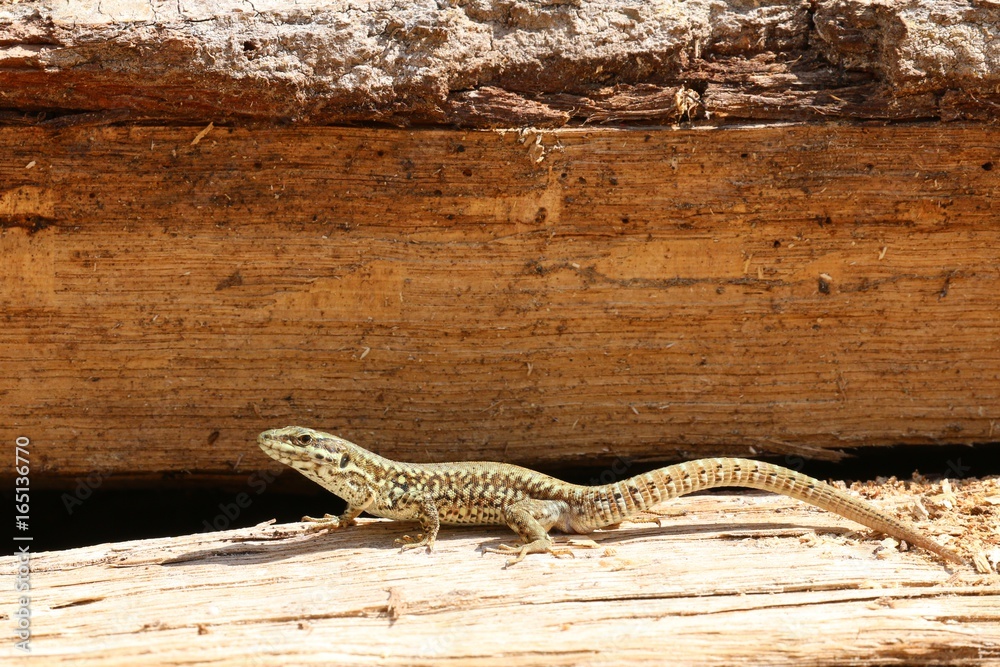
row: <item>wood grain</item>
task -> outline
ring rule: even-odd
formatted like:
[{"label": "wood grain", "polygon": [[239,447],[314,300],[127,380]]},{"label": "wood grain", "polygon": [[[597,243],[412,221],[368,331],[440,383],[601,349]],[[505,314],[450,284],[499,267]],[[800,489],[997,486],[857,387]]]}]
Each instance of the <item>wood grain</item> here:
[{"label": "wood grain", "polygon": [[[510,537],[504,529],[444,529],[434,553],[399,553],[391,542],[407,530],[406,524],[364,519],[358,527],[334,534],[303,536],[298,524],[105,545],[32,556],[33,660],[19,658],[9,641],[0,646],[0,654],[9,664],[136,665],[240,665],[278,661],[287,664],[473,665],[662,664],[666,654],[676,664],[842,665],[850,663],[988,665],[1000,661],[1000,587],[970,572],[954,572],[922,553],[880,549],[877,541],[836,534],[850,529],[842,519],[779,497],[723,495],[681,498],[671,506],[684,512],[662,528],[630,526],[593,535],[597,548],[578,548],[574,559],[536,556],[505,570],[503,557],[476,552],[480,544],[494,545]],[[14,557],[0,558],[0,574],[11,581]]]},{"label": "wood grain", "polygon": [[5,439],[32,438],[38,475],[225,473],[267,464],[252,440],[263,429],[298,423],[331,431],[390,457],[406,460],[500,459],[529,465],[595,463],[766,451],[807,456],[834,455],[834,448],[901,443],[982,443],[996,440],[1000,406],[1000,233],[993,210],[1000,182],[1000,130],[977,126],[803,126],[719,130],[613,129],[506,132],[324,128],[262,131],[217,126],[191,146],[204,127],[0,128],[0,239],[6,274],[0,285],[0,414]]}]

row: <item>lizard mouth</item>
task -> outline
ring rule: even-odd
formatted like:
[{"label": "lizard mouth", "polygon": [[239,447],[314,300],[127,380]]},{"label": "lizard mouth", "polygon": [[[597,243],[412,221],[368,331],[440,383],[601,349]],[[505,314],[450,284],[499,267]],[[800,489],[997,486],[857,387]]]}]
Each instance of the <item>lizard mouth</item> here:
[{"label": "lizard mouth", "polygon": [[282,462],[287,463],[298,458],[294,455],[299,451],[299,448],[281,439],[275,438],[272,431],[265,431],[258,436],[257,441],[260,448],[271,457]]}]

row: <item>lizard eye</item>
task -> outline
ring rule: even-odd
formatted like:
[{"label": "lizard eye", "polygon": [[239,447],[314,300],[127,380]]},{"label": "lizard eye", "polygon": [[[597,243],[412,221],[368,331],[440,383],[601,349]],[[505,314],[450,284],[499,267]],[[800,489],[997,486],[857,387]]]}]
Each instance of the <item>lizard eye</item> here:
[{"label": "lizard eye", "polygon": [[349,457],[347,454],[343,454],[340,459],[339,466],[342,469],[346,467],[349,462]]},{"label": "lizard eye", "polygon": [[304,434],[297,437],[297,439],[300,444],[305,445],[311,442],[312,439],[310,435]]}]

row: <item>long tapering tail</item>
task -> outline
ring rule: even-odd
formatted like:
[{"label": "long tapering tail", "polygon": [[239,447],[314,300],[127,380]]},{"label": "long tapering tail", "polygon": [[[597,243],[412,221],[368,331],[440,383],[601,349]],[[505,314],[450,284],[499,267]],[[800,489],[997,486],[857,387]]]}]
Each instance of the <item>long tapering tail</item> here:
[{"label": "long tapering tail", "polygon": [[590,501],[585,506],[595,508],[595,515],[590,518],[595,527],[613,525],[648,510],[661,502],[697,491],[720,487],[742,487],[759,489],[780,494],[803,501],[937,554],[946,559],[959,563],[966,562],[957,552],[938,544],[911,525],[886,514],[867,502],[816,479],[783,467],[759,461],[736,458],[707,458],[668,466],[615,483],[589,488],[585,494]]}]

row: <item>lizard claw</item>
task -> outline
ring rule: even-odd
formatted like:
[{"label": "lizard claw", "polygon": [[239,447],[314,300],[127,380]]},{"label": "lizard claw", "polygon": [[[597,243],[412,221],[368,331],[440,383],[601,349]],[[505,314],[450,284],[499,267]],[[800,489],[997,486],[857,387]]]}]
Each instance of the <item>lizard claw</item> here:
[{"label": "lizard claw", "polygon": [[506,544],[501,544],[496,547],[485,547],[481,550],[485,553],[495,553],[507,555],[517,555],[513,559],[506,562],[505,567],[510,567],[520,562],[530,553],[549,553],[558,558],[562,558],[567,556],[576,558],[571,549],[558,548],[554,548],[550,540],[538,540],[519,546],[514,546]]},{"label": "lizard claw", "polygon": [[334,530],[356,524],[354,520],[344,521],[342,522],[338,516],[328,514],[324,514],[323,518],[316,518],[308,516],[301,517],[303,522],[310,522],[315,524],[306,528],[307,533],[326,531],[324,530]]},{"label": "lizard claw", "polygon": [[501,544],[496,547],[490,547],[481,549],[485,553],[496,553],[506,555],[516,554],[515,558],[506,562],[505,567],[510,567],[522,561],[528,553],[527,545],[519,546],[514,546],[505,544]]},{"label": "lizard claw", "polygon": [[420,533],[415,538],[405,534],[402,538],[398,538],[393,542],[400,546],[400,552],[421,547],[426,546],[428,551],[432,551],[434,539],[427,535]]}]

